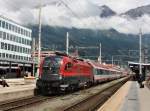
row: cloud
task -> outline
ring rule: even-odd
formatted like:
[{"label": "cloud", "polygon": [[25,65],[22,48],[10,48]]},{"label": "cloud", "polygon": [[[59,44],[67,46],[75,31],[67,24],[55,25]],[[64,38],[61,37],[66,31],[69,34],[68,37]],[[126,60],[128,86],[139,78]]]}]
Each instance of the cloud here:
[{"label": "cloud", "polygon": [[121,16],[115,16],[108,18],[100,18],[99,16],[86,18],[82,19],[79,21],[78,19],[74,19],[72,23],[73,23],[72,26],[82,28],[100,29],[102,30],[105,29],[105,30],[112,29],[112,28],[116,30],[121,33],[132,34],[137,34],[139,33],[139,29],[142,28],[142,32],[145,33],[143,34],[150,33],[150,17],[149,15],[146,15],[142,16],[142,17],[135,20],[130,18],[125,18]]},{"label": "cloud", "polygon": [[99,6],[103,5],[107,5],[108,6],[115,11],[119,13],[122,13],[128,11],[128,10],[136,8],[142,6],[150,4],[150,0],[90,0],[92,1],[96,4],[101,5]]},{"label": "cloud", "polygon": [[[66,22],[65,26],[63,23],[62,26],[64,26],[80,28],[94,29],[99,30],[99,29],[102,30],[108,30],[113,28],[114,29],[121,33],[132,34],[137,34],[139,33],[139,29],[142,28],[142,32],[145,33],[143,34],[150,33],[150,17],[149,15],[145,15],[140,18],[136,19],[136,20],[129,18],[128,19],[120,16],[115,16],[108,18],[101,18],[98,16],[93,17],[89,17],[81,19],[80,20],[76,18],[72,18],[69,22],[71,24],[67,24]],[[60,21],[58,22],[62,23],[65,21]]]},{"label": "cloud", "polygon": [[[9,11],[17,11],[23,9],[23,8],[28,9],[28,8],[31,9],[39,7],[40,1],[40,0],[12,0],[14,1],[10,0],[0,0],[0,3],[4,4],[2,6],[2,7],[7,9]],[[58,0],[41,0],[42,1],[42,5],[56,4],[56,2],[60,1]]]},{"label": "cloud", "polygon": [[[83,0],[61,0],[64,1],[58,0],[43,0],[42,17],[42,24],[47,25],[54,26],[73,27],[80,28],[101,29],[109,29],[113,28],[122,33],[125,33],[138,34],[140,26],[142,26],[143,32],[146,33],[150,33],[150,27],[149,29],[150,23],[150,17],[149,15],[145,15],[135,20],[130,18],[126,18],[122,16],[117,15],[112,17],[106,18],[100,18],[99,16],[101,12],[101,11],[98,6],[99,5],[104,5],[104,4],[109,6],[113,9],[117,10],[118,7],[118,12],[139,6],[139,4],[143,5],[144,4],[149,4],[150,0],[147,0],[147,3],[142,0],[137,1],[135,0]],[[5,16],[16,21],[21,24],[27,25],[28,24],[38,24],[38,18],[39,10],[38,8],[39,4],[39,0],[13,0],[13,3],[12,0],[0,0],[1,5],[0,9],[0,13]]]}]

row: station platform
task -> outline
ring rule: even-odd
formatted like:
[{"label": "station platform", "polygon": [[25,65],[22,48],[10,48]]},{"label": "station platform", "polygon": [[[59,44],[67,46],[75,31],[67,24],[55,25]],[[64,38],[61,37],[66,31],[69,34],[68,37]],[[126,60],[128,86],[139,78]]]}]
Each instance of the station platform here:
[{"label": "station platform", "polygon": [[35,87],[35,80],[30,80],[30,81],[23,78],[19,78],[21,79],[5,79],[9,86],[10,87],[4,87],[0,85],[0,102],[4,101],[13,100],[11,99],[16,99],[20,98],[34,95],[34,91],[33,91]]},{"label": "station platform", "polygon": [[135,81],[129,81],[121,87],[101,108],[97,111],[150,111],[150,90],[145,84],[145,87],[143,88],[139,88],[139,84]]}]

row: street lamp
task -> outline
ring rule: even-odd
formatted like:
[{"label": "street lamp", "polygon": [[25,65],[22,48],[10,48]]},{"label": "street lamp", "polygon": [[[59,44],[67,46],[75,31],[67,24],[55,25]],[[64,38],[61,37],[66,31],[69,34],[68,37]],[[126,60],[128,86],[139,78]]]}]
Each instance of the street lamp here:
[{"label": "street lamp", "polygon": [[142,75],[142,64],[141,66],[142,60],[142,32],[140,28],[139,39],[139,74]]}]

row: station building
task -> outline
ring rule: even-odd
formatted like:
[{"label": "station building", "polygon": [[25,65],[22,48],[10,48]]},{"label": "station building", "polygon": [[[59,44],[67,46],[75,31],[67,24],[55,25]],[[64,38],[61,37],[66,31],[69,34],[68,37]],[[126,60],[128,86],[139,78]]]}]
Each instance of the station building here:
[{"label": "station building", "polygon": [[32,36],[32,30],[21,25],[5,17],[1,16],[0,17],[0,67],[1,69],[5,69],[7,73],[9,72],[8,76],[11,76],[13,68],[16,69],[20,69],[19,74],[20,72],[24,72],[26,71],[26,67],[31,67],[32,62],[31,57],[31,45],[32,39],[31,34]]}]

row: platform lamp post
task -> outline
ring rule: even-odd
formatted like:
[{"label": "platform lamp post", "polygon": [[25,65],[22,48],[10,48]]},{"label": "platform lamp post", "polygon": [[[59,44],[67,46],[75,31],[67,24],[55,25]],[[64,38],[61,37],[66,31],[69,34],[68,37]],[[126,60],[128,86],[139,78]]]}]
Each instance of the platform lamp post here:
[{"label": "platform lamp post", "polygon": [[69,32],[67,32],[66,39],[66,53],[68,56],[69,52]]},{"label": "platform lamp post", "polygon": [[140,27],[139,40],[139,74],[142,75],[142,64],[141,66],[142,62],[142,31]]},{"label": "platform lamp post", "polygon": [[143,88],[144,86],[143,82],[142,84],[143,80],[142,67],[142,30],[140,28],[139,39],[139,80],[140,88]]},{"label": "platform lamp post", "polygon": [[[38,35],[39,33],[38,38],[39,36],[38,45],[38,72],[37,70],[38,73],[34,76],[37,78],[40,72],[40,65],[41,57],[40,59],[41,53],[41,24],[42,20],[41,20],[42,6],[42,0],[40,0],[39,11],[39,30]],[[37,74],[38,74],[38,75],[37,76]]]}]

